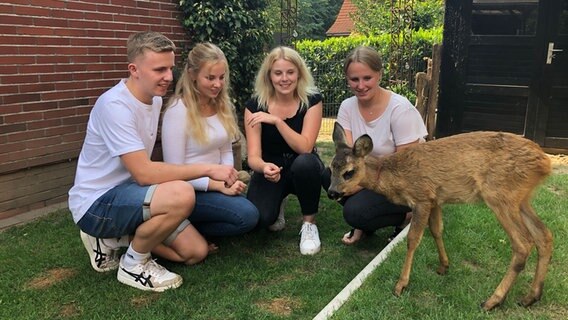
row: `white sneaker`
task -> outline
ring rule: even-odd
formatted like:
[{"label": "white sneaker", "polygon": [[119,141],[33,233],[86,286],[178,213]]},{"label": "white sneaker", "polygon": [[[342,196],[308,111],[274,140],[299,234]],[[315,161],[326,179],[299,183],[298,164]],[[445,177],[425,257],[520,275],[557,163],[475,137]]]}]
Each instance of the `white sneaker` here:
[{"label": "white sneaker", "polygon": [[80,232],[80,236],[85,248],[89,255],[91,264],[94,270],[98,272],[105,272],[118,269],[119,264],[119,260],[118,256],[119,248],[112,248],[107,246],[98,238],[96,238],[87,234],[81,230]]},{"label": "white sneaker", "polygon": [[179,287],[183,281],[180,275],[174,273],[169,271],[165,268],[157,263],[153,259],[149,258],[145,263],[139,264],[132,268],[126,268],[123,262],[124,254],[120,260],[120,266],[117,275],[118,281],[125,284],[141,290],[149,291],[162,292],[168,289]]},{"label": "white sneaker", "polygon": [[300,233],[301,237],[300,242],[300,250],[301,254],[306,255],[311,255],[315,254],[319,252],[321,248],[321,244],[319,236],[318,228],[314,223],[304,222],[301,229]]},{"label": "white sneaker", "polygon": [[283,230],[285,227],[285,216],[284,208],[287,201],[287,197],[282,200],[282,202],[280,208],[279,214],[276,220],[273,224],[268,227],[269,230],[275,232]]}]

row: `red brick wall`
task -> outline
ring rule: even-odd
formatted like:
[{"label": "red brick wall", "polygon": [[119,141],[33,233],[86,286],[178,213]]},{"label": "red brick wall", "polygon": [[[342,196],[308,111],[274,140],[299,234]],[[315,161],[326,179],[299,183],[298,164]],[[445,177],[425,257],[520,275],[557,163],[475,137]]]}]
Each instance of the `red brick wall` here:
[{"label": "red brick wall", "polygon": [[66,201],[66,194],[72,183],[75,169],[74,163],[81,147],[90,110],[98,96],[126,76],[126,40],[131,33],[148,30],[162,32],[173,40],[179,48],[178,57],[186,40],[178,18],[177,0],[68,0],[5,0],[0,5],[0,191],[0,219],[8,217],[56,202]]}]

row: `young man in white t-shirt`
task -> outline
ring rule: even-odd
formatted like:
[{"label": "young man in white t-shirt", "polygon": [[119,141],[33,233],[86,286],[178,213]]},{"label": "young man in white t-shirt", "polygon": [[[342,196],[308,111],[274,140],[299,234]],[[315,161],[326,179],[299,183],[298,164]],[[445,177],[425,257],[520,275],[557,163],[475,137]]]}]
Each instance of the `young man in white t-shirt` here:
[{"label": "young man in white t-shirt", "polygon": [[[173,80],[174,54],[175,44],[159,32],[140,32],[129,37],[127,47],[129,77],[124,79],[97,99],[89,118],[85,140],[79,157],[74,185],[69,192],[69,206],[74,220],[81,229],[81,238],[89,254],[93,268],[100,272],[118,269],[117,277],[120,282],[143,290],[160,291],[181,286],[182,278],[159,265],[151,258],[151,252],[188,264],[198,263],[207,256],[207,242],[187,220],[195,204],[195,192],[187,180],[207,176],[231,185],[237,180],[237,172],[233,167],[225,165],[176,165],[152,161],[150,157],[155,144],[162,99]],[[121,246],[128,246],[126,253],[118,260],[114,253]]]}]

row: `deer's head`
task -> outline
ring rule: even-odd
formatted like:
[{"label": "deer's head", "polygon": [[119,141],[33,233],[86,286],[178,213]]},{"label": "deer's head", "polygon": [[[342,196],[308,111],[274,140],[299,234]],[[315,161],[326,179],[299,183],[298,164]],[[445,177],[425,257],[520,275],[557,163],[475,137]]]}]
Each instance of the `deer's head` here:
[{"label": "deer's head", "polygon": [[371,138],[367,135],[363,135],[356,140],[352,149],[347,143],[345,137],[345,131],[339,123],[335,122],[333,133],[333,141],[335,145],[335,155],[331,163],[331,183],[328,192],[328,197],[332,199],[338,200],[345,196],[353,194],[358,188],[361,181],[367,178],[366,176],[365,156],[369,154],[373,148],[373,144]]}]

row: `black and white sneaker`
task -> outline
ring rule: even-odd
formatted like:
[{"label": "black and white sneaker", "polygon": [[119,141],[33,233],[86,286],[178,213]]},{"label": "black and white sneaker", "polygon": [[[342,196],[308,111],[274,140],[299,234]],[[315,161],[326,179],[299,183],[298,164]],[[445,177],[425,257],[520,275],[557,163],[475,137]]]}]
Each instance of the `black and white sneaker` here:
[{"label": "black and white sneaker", "polygon": [[149,258],[145,263],[136,265],[132,268],[125,267],[123,262],[125,255],[123,255],[120,260],[120,264],[117,276],[118,281],[125,284],[141,290],[150,291],[161,292],[166,291],[164,290],[180,287],[183,281],[181,276],[169,271],[165,268],[157,263],[153,259]]},{"label": "black and white sneaker", "polygon": [[119,261],[118,254],[119,248],[112,248],[107,246],[98,238],[96,238],[87,234],[80,230],[80,236],[85,248],[88,253],[90,258],[90,262],[94,270],[98,272],[105,272],[117,269],[119,265]]}]

